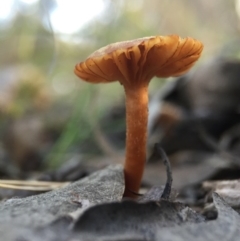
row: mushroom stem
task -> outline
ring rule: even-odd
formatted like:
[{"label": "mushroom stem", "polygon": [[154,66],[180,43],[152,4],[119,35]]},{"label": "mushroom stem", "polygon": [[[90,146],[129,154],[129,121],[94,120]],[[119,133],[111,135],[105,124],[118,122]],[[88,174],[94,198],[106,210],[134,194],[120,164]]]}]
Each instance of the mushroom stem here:
[{"label": "mushroom stem", "polygon": [[126,140],[126,157],[124,166],[125,182],[125,190],[124,197],[135,197],[134,193],[138,192],[140,187],[145,165],[146,159],[146,148],[147,132],[148,110],[148,82],[139,86],[125,87],[126,101],[126,125],[127,129]]}]

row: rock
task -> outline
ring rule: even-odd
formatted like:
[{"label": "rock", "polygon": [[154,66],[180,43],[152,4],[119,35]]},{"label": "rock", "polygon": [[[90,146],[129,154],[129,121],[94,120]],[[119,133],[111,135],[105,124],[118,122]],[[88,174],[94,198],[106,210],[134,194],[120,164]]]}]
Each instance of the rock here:
[{"label": "rock", "polygon": [[0,230],[0,237],[3,232],[11,232],[17,227],[21,227],[31,229],[47,225],[51,223],[56,219],[62,216],[66,215],[75,211],[82,207],[84,203],[88,203],[91,205],[113,201],[121,201],[124,190],[123,170],[121,165],[115,165],[94,173],[87,177],[62,188],[46,193],[25,198],[13,198],[6,201],[2,201],[0,204],[0,226],[8,224],[9,229]]}]

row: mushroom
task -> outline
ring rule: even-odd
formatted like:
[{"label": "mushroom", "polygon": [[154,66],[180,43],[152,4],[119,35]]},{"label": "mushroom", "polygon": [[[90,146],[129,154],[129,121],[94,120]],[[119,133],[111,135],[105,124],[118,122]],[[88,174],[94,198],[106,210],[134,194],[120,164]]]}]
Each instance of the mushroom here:
[{"label": "mushroom", "polygon": [[95,83],[108,83],[118,80],[124,88],[126,97],[126,124],[127,128],[126,135],[126,154],[124,167],[125,181],[125,197],[133,197],[139,190],[146,160],[147,123],[148,119],[148,86],[150,81],[154,76],[161,77],[178,76],[183,74],[190,69],[200,56],[203,46],[201,42],[190,37],[182,38],[176,35],[170,35],[168,36],[154,36],[141,38],[133,40],[114,43],[101,48],[93,53],[83,62],[81,62],[75,66],[75,74],[82,79],[88,82]]}]

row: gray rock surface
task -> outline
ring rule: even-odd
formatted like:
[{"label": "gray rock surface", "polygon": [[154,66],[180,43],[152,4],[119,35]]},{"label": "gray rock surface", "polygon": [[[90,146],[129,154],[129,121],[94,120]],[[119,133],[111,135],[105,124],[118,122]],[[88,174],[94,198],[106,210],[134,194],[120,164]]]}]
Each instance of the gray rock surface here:
[{"label": "gray rock surface", "polygon": [[[229,207],[221,197],[214,192],[213,197],[214,203],[218,212],[218,218],[212,221],[204,222],[201,216],[182,204],[165,200],[161,200],[157,202],[149,201],[139,203],[127,200],[120,202],[115,202],[121,200],[124,189],[123,170],[121,166],[111,166],[103,170],[97,172],[88,177],[60,189],[43,194],[21,199],[15,198],[0,203],[0,240],[9,241],[68,241],[73,240],[77,241],[108,240],[116,241],[123,240],[139,240],[137,241],[156,240],[190,241],[195,240],[201,241],[226,240],[238,240],[240,235],[240,218],[239,214]],[[89,205],[93,206],[85,210]]]},{"label": "gray rock surface", "polygon": [[188,224],[184,226],[159,230],[156,236],[156,241],[167,241],[171,240],[178,241],[216,241],[214,240],[222,241],[226,241],[226,240],[230,241],[239,240],[240,234],[240,215],[235,211],[217,194],[213,192],[213,200],[216,207],[218,211],[218,218],[215,220],[203,223],[195,224]]},{"label": "gray rock surface", "polygon": [[116,165],[114,166],[110,166],[87,177],[62,188],[46,193],[25,198],[14,198],[0,202],[0,236],[1,238],[1,233],[7,231],[2,227],[8,224],[13,228],[14,226],[21,227],[25,227],[29,229],[38,227],[45,226],[60,217],[76,211],[78,210],[87,203],[91,205],[106,202],[121,200],[124,190],[123,170],[121,165]]}]

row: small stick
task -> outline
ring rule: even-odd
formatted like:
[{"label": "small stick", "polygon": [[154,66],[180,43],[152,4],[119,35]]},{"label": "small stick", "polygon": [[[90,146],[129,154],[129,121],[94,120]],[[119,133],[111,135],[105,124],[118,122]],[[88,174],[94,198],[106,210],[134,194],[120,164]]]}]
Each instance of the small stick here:
[{"label": "small stick", "polygon": [[69,184],[71,182],[57,182],[47,181],[31,180],[14,180],[0,179],[0,183],[6,184],[17,185],[25,185],[30,186],[28,185],[35,186],[51,186],[49,185],[56,186],[61,186],[65,184]]},{"label": "small stick", "polygon": [[173,179],[172,176],[171,165],[169,160],[165,152],[161,147],[160,144],[156,143],[155,143],[154,147],[154,151],[152,157],[156,155],[160,157],[163,161],[164,165],[165,165],[166,169],[167,178],[164,190],[161,196],[161,199],[165,199],[168,200],[170,196],[171,192],[172,183]]},{"label": "small stick", "polygon": [[71,182],[49,182],[41,181],[29,180],[25,181],[19,180],[0,180],[0,188],[4,188],[22,190],[41,191],[47,191],[59,188],[64,186],[70,183]]}]

